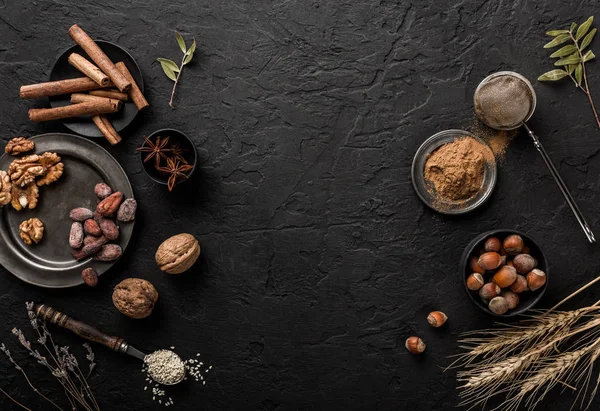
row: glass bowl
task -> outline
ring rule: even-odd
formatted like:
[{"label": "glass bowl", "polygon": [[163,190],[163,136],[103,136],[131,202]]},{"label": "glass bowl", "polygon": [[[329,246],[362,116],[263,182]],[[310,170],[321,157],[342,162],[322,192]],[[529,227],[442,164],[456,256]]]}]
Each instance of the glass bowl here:
[{"label": "glass bowl", "polygon": [[[438,212],[443,214],[454,215],[465,214],[475,209],[483,204],[491,195],[495,186],[497,178],[497,168],[493,153],[487,144],[483,140],[468,132],[463,130],[452,129],[439,132],[427,139],[419,148],[414,157],[411,170],[413,186],[420,199],[429,207]],[[468,199],[458,202],[452,202],[436,197],[435,192],[428,182],[426,182],[424,176],[425,164],[431,153],[444,144],[454,141],[457,137],[469,136],[481,143],[489,152],[487,156],[490,160],[484,162],[484,175],[481,188],[475,195]]]}]

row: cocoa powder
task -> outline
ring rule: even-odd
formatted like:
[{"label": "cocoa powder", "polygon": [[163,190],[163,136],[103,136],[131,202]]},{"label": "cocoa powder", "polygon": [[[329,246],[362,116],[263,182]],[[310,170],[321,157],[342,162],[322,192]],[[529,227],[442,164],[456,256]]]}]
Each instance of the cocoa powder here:
[{"label": "cocoa powder", "polygon": [[486,156],[489,151],[485,146],[473,138],[467,136],[456,139],[452,142],[444,144],[430,154],[425,164],[424,177],[430,184],[436,195],[442,199],[451,202],[459,202],[469,199],[481,189],[484,176],[484,167],[486,160]]}]

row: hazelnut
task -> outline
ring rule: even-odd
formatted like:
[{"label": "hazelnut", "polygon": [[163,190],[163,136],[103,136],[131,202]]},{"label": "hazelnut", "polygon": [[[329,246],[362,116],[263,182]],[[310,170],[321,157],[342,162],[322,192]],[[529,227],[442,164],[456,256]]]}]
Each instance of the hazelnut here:
[{"label": "hazelnut", "polygon": [[119,283],[115,288],[113,292],[112,299],[115,306],[120,312],[129,317],[136,319],[148,317],[152,312],[154,305],[158,299],[158,293],[152,284],[145,280],[137,278],[127,278]]},{"label": "hazelnut", "polygon": [[511,260],[507,262],[506,263],[505,265],[509,266],[514,267],[514,265],[513,260]]},{"label": "hazelnut", "polygon": [[505,298],[508,303],[509,307],[509,309],[513,309],[517,307],[519,303],[520,297],[519,299],[519,295],[512,291],[508,290],[503,290],[501,294],[501,296]]},{"label": "hazelnut", "polygon": [[517,273],[516,268],[504,265],[493,276],[493,282],[497,284],[500,288],[504,288],[508,287],[514,283],[516,279]]},{"label": "hazelnut", "polygon": [[485,283],[479,291],[479,294],[482,299],[486,301],[492,299],[500,294],[501,290],[499,286],[497,284],[493,283]]},{"label": "hazelnut", "polygon": [[527,274],[526,278],[528,286],[530,290],[535,291],[542,287],[546,282],[546,274],[541,270],[537,269],[533,269],[532,271]]},{"label": "hazelnut", "polygon": [[501,315],[506,313],[507,312],[509,308],[509,303],[504,297],[498,296],[492,299],[489,303],[488,308],[495,314]]},{"label": "hazelnut", "polygon": [[424,352],[426,348],[426,346],[422,340],[418,337],[414,336],[410,336],[407,340],[406,339],[405,346],[410,353],[415,354],[420,354]]},{"label": "hazelnut", "polygon": [[531,271],[537,264],[537,262],[534,258],[527,254],[519,254],[513,258],[513,264],[518,273],[525,274]]},{"label": "hazelnut", "polygon": [[480,266],[478,262],[478,258],[474,256],[471,256],[469,260],[469,268],[471,272],[475,273],[484,274],[485,270]]},{"label": "hazelnut", "polygon": [[503,246],[507,253],[511,255],[516,255],[522,252],[524,244],[522,237],[518,235],[514,234],[508,236],[504,241]]},{"label": "hazelnut", "polygon": [[447,317],[443,312],[439,311],[433,311],[428,315],[427,320],[430,325],[437,328],[442,326],[447,320]]},{"label": "hazelnut", "polygon": [[495,252],[487,252],[479,257],[478,264],[485,270],[494,270],[504,263],[504,258]]},{"label": "hazelnut", "polygon": [[486,240],[484,247],[485,251],[490,252],[499,252],[502,246],[500,240],[496,237],[491,237]]},{"label": "hazelnut", "polygon": [[468,276],[466,283],[468,289],[472,291],[476,291],[480,289],[483,285],[484,284],[484,280],[483,276],[479,273],[473,273]]},{"label": "hazelnut", "polygon": [[527,280],[526,279],[523,275],[517,274],[515,282],[510,286],[510,290],[518,294],[528,290]]}]

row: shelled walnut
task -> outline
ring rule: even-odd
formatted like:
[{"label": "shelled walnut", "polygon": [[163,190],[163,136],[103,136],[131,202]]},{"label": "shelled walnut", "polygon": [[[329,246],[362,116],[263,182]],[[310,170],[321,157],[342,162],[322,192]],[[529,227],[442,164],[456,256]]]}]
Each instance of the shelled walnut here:
[{"label": "shelled walnut", "polygon": [[15,137],[8,142],[5,148],[5,152],[11,155],[16,155],[27,152],[31,151],[36,147],[33,141],[28,139],[24,137]]},{"label": "shelled walnut", "polygon": [[43,177],[37,180],[37,185],[40,186],[47,185],[54,182],[59,179],[62,175],[64,170],[64,165],[61,161],[61,158],[55,153],[46,152],[40,156],[40,164],[44,169],[44,173]]},{"label": "shelled walnut", "polygon": [[19,211],[23,209],[34,209],[37,205],[39,194],[39,190],[38,186],[34,183],[30,183],[29,185],[23,188],[13,184],[11,194],[11,204],[15,210]]},{"label": "shelled walnut", "polygon": [[34,154],[13,161],[9,166],[8,173],[13,184],[20,187],[24,187],[35,181],[36,178],[44,175],[45,171],[44,167],[39,163],[40,156]]},{"label": "shelled walnut", "polygon": [[12,198],[11,192],[12,190],[12,185],[10,181],[10,178],[5,170],[0,170],[0,206],[4,206],[10,203]]},{"label": "shelled walnut", "polygon": [[27,245],[31,245],[34,243],[39,243],[43,237],[44,229],[44,224],[37,218],[31,218],[24,221],[19,225],[19,232],[20,236]]}]

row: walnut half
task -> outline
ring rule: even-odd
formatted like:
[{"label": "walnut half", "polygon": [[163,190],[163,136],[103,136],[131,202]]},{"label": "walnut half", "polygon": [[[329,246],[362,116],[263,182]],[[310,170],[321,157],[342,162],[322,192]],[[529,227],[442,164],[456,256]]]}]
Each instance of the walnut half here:
[{"label": "walnut half", "polygon": [[34,154],[13,161],[9,166],[8,173],[13,184],[22,187],[24,187],[35,181],[35,178],[45,174],[45,169],[40,163],[40,156]]},{"label": "walnut half", "polygon": [[11,192],[12,190],[12,185],[10,181],[10,177],[8,175],[4,170],[0,170],[0,206],[4,206],[10,203],[12,198]]},{"label": "walnut half", "polygon": [[33,141],[29,140],[24,137],[15,137],[8,142],[5,148],[5,152],[11,155],[16,155],[30,151],[31,151],[36,147]]},{"label": "walnut half", "polygon": [[15,210],[19,211],[26,208],[30,209],[34,209],[37,205],[39,193],[39,187],[34,183],[32,183],[27,186],[23,188],[13,184],[11,194],[11,204]]},{"label": "walnut half", "polygon": [[44,226],[42,222],[37,218],[31,218],[24,221],[20,224],[19,229],[20,236],[27,245],[37,244],[42,239],[44,231]]},{"label": "walnut half", "polygon": [[61,158],[55,153],[46,152],[40,156],[40,165],[44,168],[45,172],[43,177],[37,180],[37,185],[40,186],[47,185],[58,180],[62,176],[64,169],[64,165],[61,161]]}]

